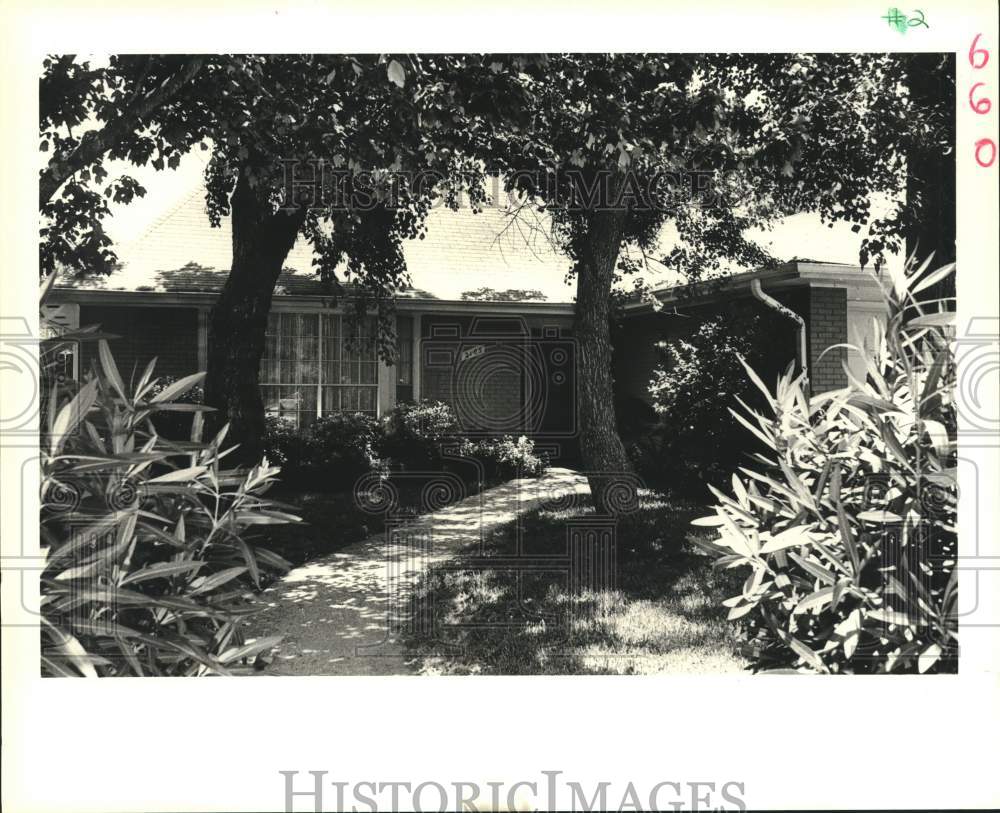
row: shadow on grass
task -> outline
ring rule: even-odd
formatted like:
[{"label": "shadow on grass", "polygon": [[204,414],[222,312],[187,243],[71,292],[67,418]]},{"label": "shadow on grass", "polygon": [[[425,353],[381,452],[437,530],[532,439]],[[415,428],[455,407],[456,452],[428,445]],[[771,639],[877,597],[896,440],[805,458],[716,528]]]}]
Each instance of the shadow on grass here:
[{"label": "shadow on grass", "polygon": [[[748,665],[737,653],[735,630],[726,620],[722,600],[738,591],[740,580],[730,572],[717,572],[689,541],[699,531],[688,524],[706,511],[697,504],[666,498],[656,492],[641,492],[640,510],[619,520],[617,527],[617,579],[614,588],[588,592],[570,589],[566,564],[567,527],[593,516],[593,510],[578,503],[559,511],[535,511],[488,534],[481,548],[469,548],[452,564],[429,575],[422,584],[427,621],[420,625],[425,633],[410,632],[406,641],[409,654],[418,659],[423,674],[568,674],[707,673],[742,671]],[[518,562],[530,559],[533,566],[520,570],[510,562],[513,556]]]},{"label": "shadow on grass", "polygon": [[[352,545],[382,533],[385,529],[386,514],[364,511],[359,508],[353,491],[304,491],[282,488],[268,494],[302,519],[301,523],[268,526],[257,535],[256,542],[262,546],[271,549],[297,567],[319,557],[340,551]],[[392,481],[393,490],[398,499],[393,516],[397,521],[403,518],[420,516],[429,510],[426,504],[426,486],[433,478],[432,474],[414,481]],[[467,482],[460,496],[473,496],[479,492],[481,486],[475,482]]]}]

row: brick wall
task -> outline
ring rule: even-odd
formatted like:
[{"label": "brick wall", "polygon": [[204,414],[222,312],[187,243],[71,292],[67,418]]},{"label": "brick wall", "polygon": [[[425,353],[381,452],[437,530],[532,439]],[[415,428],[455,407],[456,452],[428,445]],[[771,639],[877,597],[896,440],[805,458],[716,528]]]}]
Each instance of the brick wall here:
[{"label": "brick wall", "polygon": [[[157,357],[155,376],[181,377],[198,371],[198,311],[192,308],[81,305],[80,326],[99,324],[103,332],[113,333],[121,337],[108,341],[122,376],[127,382],[132,376],[134,367],[137,378],[151,359]],[[84,342],[81,346],[81,375],[90,369],[91,360],[97,359],[97,344]]]},{"label": "brick wall", "polygon": [[[476,323],[473,317],[457,316],[425,316],[422,322],[423,337],[421,398],[442,401],[453,406],[465,432],[513,433],[519,430],[519,416],[522,411],[524,363],[519,357],[517,325]],[[509,340],[497,340],[498,334],[504,336],[510,333]]]},{"label": "brick wall", "polygon": [[847,378],[843,368],[843,362],[847,357],[845,347],[827,352],[820,361],[820,355],[832,345],[848,341],[847,290],[840,288],[811,287],[810,291],[808,319],[808,348],[810,363],[810,379],[813,392],[818,393],[847,386]]},{"label": "brick wall", "polygon": [[422,320],[421,365],[421,398],[443,401],[452,405],[464,431],[475,434],[571,435],[575,430],[573,395],[575,385],[574,346],[567,334],[568,319],[541,317],[489,317],[425,315]]}]

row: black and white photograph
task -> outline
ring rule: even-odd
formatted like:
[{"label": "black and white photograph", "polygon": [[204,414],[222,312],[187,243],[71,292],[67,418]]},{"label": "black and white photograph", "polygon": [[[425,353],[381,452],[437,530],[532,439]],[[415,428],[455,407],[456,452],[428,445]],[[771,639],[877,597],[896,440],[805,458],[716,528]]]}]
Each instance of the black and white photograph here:
[{"label": "black and white photograph", "polygon": [[[672,704],[703,708],[719,738],[818,750],[827,727],[845,725],[835,760],[893,734],[832,694],[942,698],[903,705],[928,754],[944,746],[934,722],[961,685],[991,687],[982,719],[997,717],[995,497],[1000,363],[996,293],[996,9],[970,3],[966,12],[864,5],[862,46],[822,45],[822,32],[741,46],[702,31],[690,45],[665,35],[662,48],[568,48],[535,33],[478,49],[453,31],[444,49],[398,34],[317,48],[315,34],[252,47],[135,46],[119,31],[103,40],[30,35],[31,60],[18,60],[18,86],[33,87],[38,126],[3,127],[22,177],[35,179],[5,220],[39,271],[13,260],[1,274],[26,292],[5,309],[2,332],[5,651],[17,636],[17,672],[34,694],[96,691],[125,751],[164,730],[140,721],[157,697],[214,698],[221,684],[248,702],[237,744],[259,725],[313,726],[268,698],[320,697],[315,724],[346,744],[360,729],[336,725],[344,705],[403,742],[421,738],[375,698],[416,708],[444,703],[452,690],[486,705],[563,686],[573,728],[589,719],[598,738],[628,736],[623,699],[666,733]],[[585,810],[745,810],[772,806],[736,768],[665,776],[575,774],[553,759],[499,782],[398,782],[371,751],[340,783],[326,757],[268,762],[264,809]],[[175,717],[204,749],[216,731],[207,707]],[[546,738],[542,715],[516,715],[509,722]],[[786,793],[779,807],[826,804]],[[469,699],[454,726],[477,726]],[[47,746],[61,752],[58,722]]]},{"label": "black and white photograph", "polygon": [[[955,369],[948,342],[954,320],[955,182],[953,54],[719,54],[51,55],[40,72],[42,326],[46,327],[40,532],[48,551],[40,665],[45,675],[619,674],[781,669],[827,673],[933,673],[958,669]],[[140,222],[168,172],[176,200]]]}]

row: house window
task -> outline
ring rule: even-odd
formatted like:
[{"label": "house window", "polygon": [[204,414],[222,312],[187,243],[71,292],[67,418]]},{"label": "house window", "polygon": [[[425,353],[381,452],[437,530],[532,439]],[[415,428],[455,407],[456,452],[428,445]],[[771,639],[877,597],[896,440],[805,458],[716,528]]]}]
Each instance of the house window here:
[{"label": "house window", "polygon": [[261,366],[261,389],[267,415],[280,417],[298,428],[306,428],[319,416],[340,411],[377,413],[377,359],[375,351],[375,325],[373,319],[356,320],[336,315],[308,313],[272,313],[269,318],[264,355]]},{"label": "house window", "polygon": [[394,370],[396,378],[396,402],[407,402],[413,400],[413,318],[408,316],[397,316],[397,350]]},{"label": "house window", "polygon": [[65,381],[77,378],[77,359],[79,348],[78,342],[59,342],[59,336],[79,330],[80,308],[78,304],[64,304],[62,305],[43,305],[40,309],[40,333],[42,341],[40,348],[41,373],[44,384],[43,392],[47,391],[53,381]]}]

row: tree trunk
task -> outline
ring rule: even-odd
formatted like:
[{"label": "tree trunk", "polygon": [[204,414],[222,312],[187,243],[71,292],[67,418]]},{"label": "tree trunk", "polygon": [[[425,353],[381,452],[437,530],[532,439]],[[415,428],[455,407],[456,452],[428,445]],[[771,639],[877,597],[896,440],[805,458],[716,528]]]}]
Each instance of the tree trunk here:
[{"label": "tree trunk", "polygon": [[260,460],[265,423],[264,407],[259,388],[259,370],[274,287],[305,218],[304,210],[292,213],[272,212],[269,202],[261,199],[242,173],[232,197],[232,225],[233,259],[229,275],[210,316],[208,339],[208,366],[205,388],[206,402],[218,411],[211,414],[213,427],[219,428],[228,421],[230,427],[225,444],[240,443],[239,448],[226,460],[251,466]]},{"label": "tree trunk", "polygon": [[588,213],[585,227],[574,240],[575,268],[577,279],[576,319],[574,336],[577,343],[578,383],[578,404],[580,423],[580,450],[596,510],[600,513],[610,510],[608,489],[622,481],[621,475],[633,470],[618,432],[614,404],[610,326],[611,292],[623,234],[626,212],[620,208]]}]

